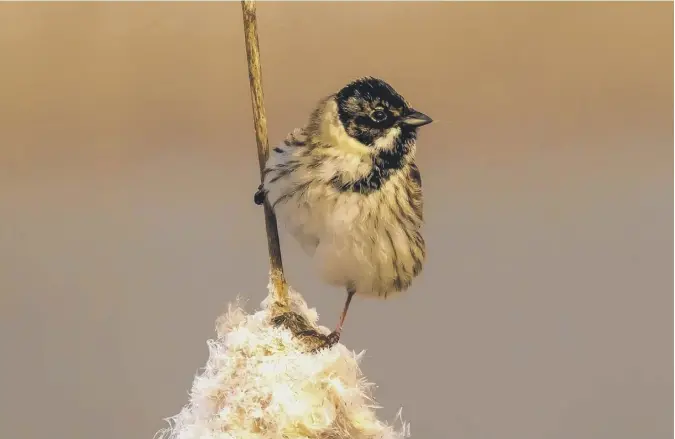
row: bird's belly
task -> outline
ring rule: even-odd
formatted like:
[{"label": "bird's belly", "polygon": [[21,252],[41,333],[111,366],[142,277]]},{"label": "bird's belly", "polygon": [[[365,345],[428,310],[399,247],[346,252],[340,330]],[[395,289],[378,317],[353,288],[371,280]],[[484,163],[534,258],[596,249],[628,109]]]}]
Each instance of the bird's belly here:
[{"label": "bird's belly", "polygon": [[380,204],[359,194],[337,194],[332,193],[314,194],[310,192],[303,202],[297,200],[287,203],[280,209],[290,232],[313,257],[317,270],[324,281],[334,286],[351,287],[360,295],[386,298],[406,289],[412,281],[415,263],[408,236],[402,225],[383,211]]},{"label": "bird's belly", "polygon": [[292,195],[288,200],[278,204],[275,208],[275,212],[280,219],[287,231],[296,239],[303,249],[308,255],[313,256],[326,227],[325,219],[329,213],[326,209],[325,201],[317,198],[297,195]]},{"label": "bird's belly", "polygon": [[394,288],[393,279],[395,275],[390,252],[371,241],[378,239],[371,232],[354,227],[350,233],[337,232],[326,235],[320,242],[316,251],[315,260],[321,277],[327,284],[354,289],[358,295],[380,297],[385,297],[398,291]]}]

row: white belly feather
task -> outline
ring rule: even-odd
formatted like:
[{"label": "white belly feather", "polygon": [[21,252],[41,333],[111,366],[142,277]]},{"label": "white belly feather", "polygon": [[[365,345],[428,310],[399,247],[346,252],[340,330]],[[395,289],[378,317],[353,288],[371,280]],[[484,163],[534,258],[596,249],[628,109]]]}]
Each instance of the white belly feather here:
[{"label": "white belly feather", "polygon": [[[390,210],[383,208],[383,197],[388,196],[386,186],[380,193],[367,196],[350,192],[339,192],[330,185],[322,181],[313,181],[305,190],[286,198],[275,206],[275,211],[281,222],[300,244],[307,254],[311,255],[323,281],[335,286],[353,286],[359,295],[367,295],[385,297],[399,292],[393,280],[397,277],[395,262],[412,274],[414,263],[409,240]],[[265,185],[269,202],[273,204],[296,185],[307,180],[308,176],[301,171],[295,171],[273,183],[269,177]]]}]

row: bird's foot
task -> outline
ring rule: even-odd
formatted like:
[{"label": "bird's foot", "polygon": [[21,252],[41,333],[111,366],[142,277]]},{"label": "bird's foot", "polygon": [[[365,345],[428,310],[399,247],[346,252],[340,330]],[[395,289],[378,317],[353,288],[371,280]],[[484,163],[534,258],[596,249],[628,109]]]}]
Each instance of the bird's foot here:
[{"label": "bird's foot", "polygon": [[317,352],[323,349],[329,349],[335,345],[339,341],[341,333],[334,331],[327,335],[322,334],[317,331],[313,329],[312,330],[304,331],[298,334],[300,336],[307,337],[311,337],[315,339],[318,343],[312,350],[312,352]]},{"label": "bird's foot", "polygon": [[309,342],[308,344],[312,347],[310,352],[317,352],[322,349],[334,346],[340,340],[340,334],[335,331],[328,335],[321,334],[315,329],[311,325],[304,316],[294,312],[286,312],[273,318],[271,323],[277,326],[282,326],[290,330],[294,336],[299,337]]},{"label": "bird's foot", "polygon": [[293,312],[285,312],[277,316],[273,317],[271,321],[273,325],[278,326],[282,326],[288,329],[295,335],[312,328],[310,324],[305,317],[297,313]]},{"label": "bird's foot", "polygon": [[256,205],[261,205],[264,203],[266,196],[267,192],[264,188],[263,184],[260,184],[258,188],[258,189],[254,195],[254,201]]}]

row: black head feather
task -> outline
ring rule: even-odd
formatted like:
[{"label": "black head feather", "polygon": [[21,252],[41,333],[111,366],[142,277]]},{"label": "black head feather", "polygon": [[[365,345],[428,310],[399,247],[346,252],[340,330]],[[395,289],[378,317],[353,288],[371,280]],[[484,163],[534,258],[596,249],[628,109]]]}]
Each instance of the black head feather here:
[{"label": "black head feather", "polygon": [[349,83],[336,94],[339,119],[348,135],[360,141],[364,145],[373,147],[378,138],[385,137],[392,127],[398,127],[400,132],[390,145],[377,151],[373,158],[373,170],[367,177],[358,181],[334,182],[340,189],[365,193],[378,189],[396,170],[401,169],[407,157],[411,152],[416,138],[418,125],[410,122],[410,116],[420,115],[409,104],[393,87],[381,79],[370,77],[364,77]]},{"label": "black head feather", "polygon": [[[338,115],[347,133],[365,145],[372,146],[376,139],[385,135],[388,129],[401,123],[402,118],[412,111],[406,100],[387,83],[381,79],[370,77],[363,77],[348,84],[337,93],[336,98],[338,109]],[[411,127],[405,131],[416,131]]]}]

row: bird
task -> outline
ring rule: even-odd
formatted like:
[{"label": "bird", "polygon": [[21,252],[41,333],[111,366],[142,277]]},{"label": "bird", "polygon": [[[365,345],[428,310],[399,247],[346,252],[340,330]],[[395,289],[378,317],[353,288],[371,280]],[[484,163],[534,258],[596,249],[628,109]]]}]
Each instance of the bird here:
[{"label": "bird", "polygon": [[268,203],[286,229],[310,257],[322,280],[329,285],[346,288],[347,297],[335,330],[327,336],[312,330],[302,333],[320,338],[320,347],[330,347],[339,341],[353,295],[385,299],[406,291],[421,271],[426,258],[426,245],[421,231],[424,221],[421,173],[415,161],[418,129],[433,122],[429,116],[413,108],[408,101],[384,80],[369,75],[351,81],[338,91],[320,99],[303,127],[292,130],[280,144],[272,149],[263,169],[261,183],[253,198],[256,204]]}]

